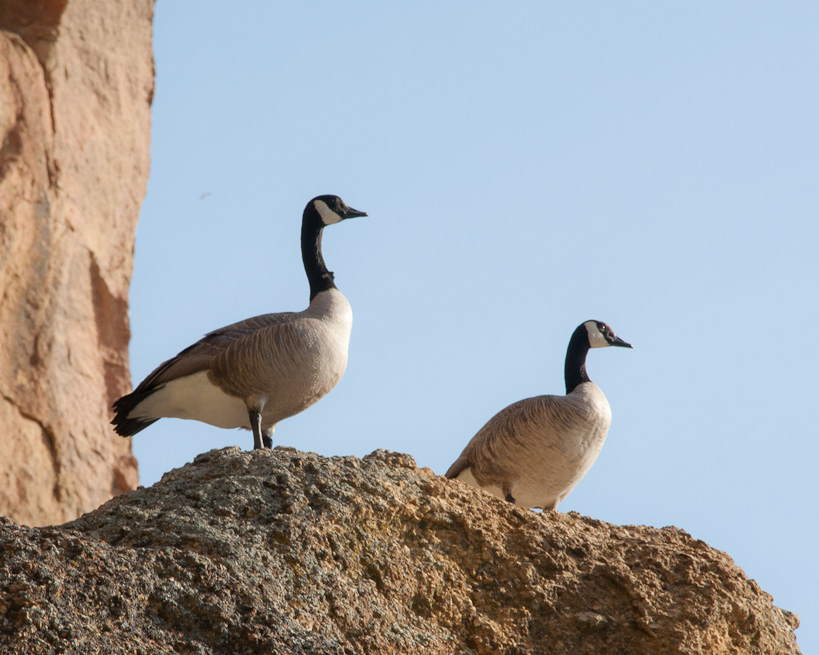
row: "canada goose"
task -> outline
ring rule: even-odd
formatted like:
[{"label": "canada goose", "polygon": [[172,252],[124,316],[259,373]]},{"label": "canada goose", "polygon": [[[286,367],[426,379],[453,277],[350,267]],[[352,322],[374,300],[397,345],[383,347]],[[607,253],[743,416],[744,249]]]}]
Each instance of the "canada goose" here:
[{"label": "canada goose", "polygon": [[334,275],[326,267],[320,250],[323,227],[354,217],[368,216],[365,212],[350,208],[336,195],[321,195],[311,200],[304,209],[301,236],[302,259],[310,287],[310,304],[304,311],[268,314],[247,319],[212,332],[161,365],[145,378],[133,392],[117,400],[113,406],[115,431],[122,436],[131,436],[163,417],[194,419],[219,427],[252,429],[255,449],[272,446],[272,436],[277,423],[306,409],[330,391],[342,377],[346,367],[352,322],[351,306],[334,284]]},{"label": "canada goose", "polygon": [[512,404],[494,416],[470,441],[460,456],[447,471],[446,476],[485,490],[500,498],[527,508],[555,509],[589,470],[600,452],[610,426],[611,410],[606,398],[598,386],[591,382],[586,372],[585,361],[589,348],[613,346],[633,348],[617,336],[608,325],[599,321],[589,320],[577,327],[570,340],[565,363],[566,396],[545,395],[522,400]]}]

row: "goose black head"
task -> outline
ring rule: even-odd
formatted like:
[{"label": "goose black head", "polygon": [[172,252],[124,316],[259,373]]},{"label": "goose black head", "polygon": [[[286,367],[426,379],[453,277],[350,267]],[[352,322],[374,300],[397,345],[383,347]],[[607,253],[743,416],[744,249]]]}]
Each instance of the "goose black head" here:
[{"label": "goose black head", "polygon": [[322,224],[325,226],[337,223],[343,220],[356,217],[367,216],[367,213],[352,208],[346,205],[340,197],[333,195],[320,195],[310,201],[308,206],[312,205],[319,217]]},{"label": "goose black head", "polygon": [[621,347],[633,348],[633,346],[616,336],[611,327],[602,321],[590,320],[584,323],[588,337],[589,347],[594,348],[614,346]]}]

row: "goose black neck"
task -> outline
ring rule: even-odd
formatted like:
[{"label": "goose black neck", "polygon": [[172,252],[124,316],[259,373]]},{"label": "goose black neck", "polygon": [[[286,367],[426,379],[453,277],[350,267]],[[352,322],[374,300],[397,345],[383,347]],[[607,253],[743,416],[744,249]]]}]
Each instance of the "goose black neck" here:
[{"label": "goose black neck", "polygon": [[586,357],[590,347],[587,333],[585,325],[580,325],[573,334],[570,340],[566,356],[564,372],[566,388],[566,393],[569,393],[582,383],[590,381],[586,369]]},{"label": "goose black neck", "polygon": [[304,211],[301,236],[302,259],[310,287],[310,302],[319,293],[336,287],[333,274],[327,268],[322,255],[321,244],[322,234],[324,226],[317,212],[311,203]]}]

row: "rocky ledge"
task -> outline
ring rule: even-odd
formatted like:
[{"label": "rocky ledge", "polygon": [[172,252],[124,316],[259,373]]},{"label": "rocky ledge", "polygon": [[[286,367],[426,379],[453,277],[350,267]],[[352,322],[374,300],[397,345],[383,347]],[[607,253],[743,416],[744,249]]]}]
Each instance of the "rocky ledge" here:
[{"label": "rocky ledge", "polygon": [[463,654],[532,653],[568,654],[799,653],[794,635],[798,617],[781,609],[729,557],[677,529],[611,525],[574,514],[528,512],[420,468],[406,455],[378,451],[364,458],[326,458],[285,448],[251,452],[229,448],[200,455],[193,463],[169,473],[156,485],[123,494],[78,520],[53,528],[28,528],[0,518],[0,653],[418,653]]}]

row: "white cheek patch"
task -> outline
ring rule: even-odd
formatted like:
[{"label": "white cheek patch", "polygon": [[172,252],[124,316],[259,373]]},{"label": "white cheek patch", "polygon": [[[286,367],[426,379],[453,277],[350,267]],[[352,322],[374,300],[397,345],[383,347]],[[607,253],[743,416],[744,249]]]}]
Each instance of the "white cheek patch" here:
[{"label": "white cheek patch", "polygon": [[342,217],[328,207],[328,206],[323,200],[316,200],[314,204],[321,218],[324,225],[329,225],[337,223],[341,221]]},{"label": "white cheek patch", "polygon": [[588,321],[584,324],[586,328],[590,347],[593,348],[607,347],[611,345],[606,339],[600,331],[595,321]]}]

